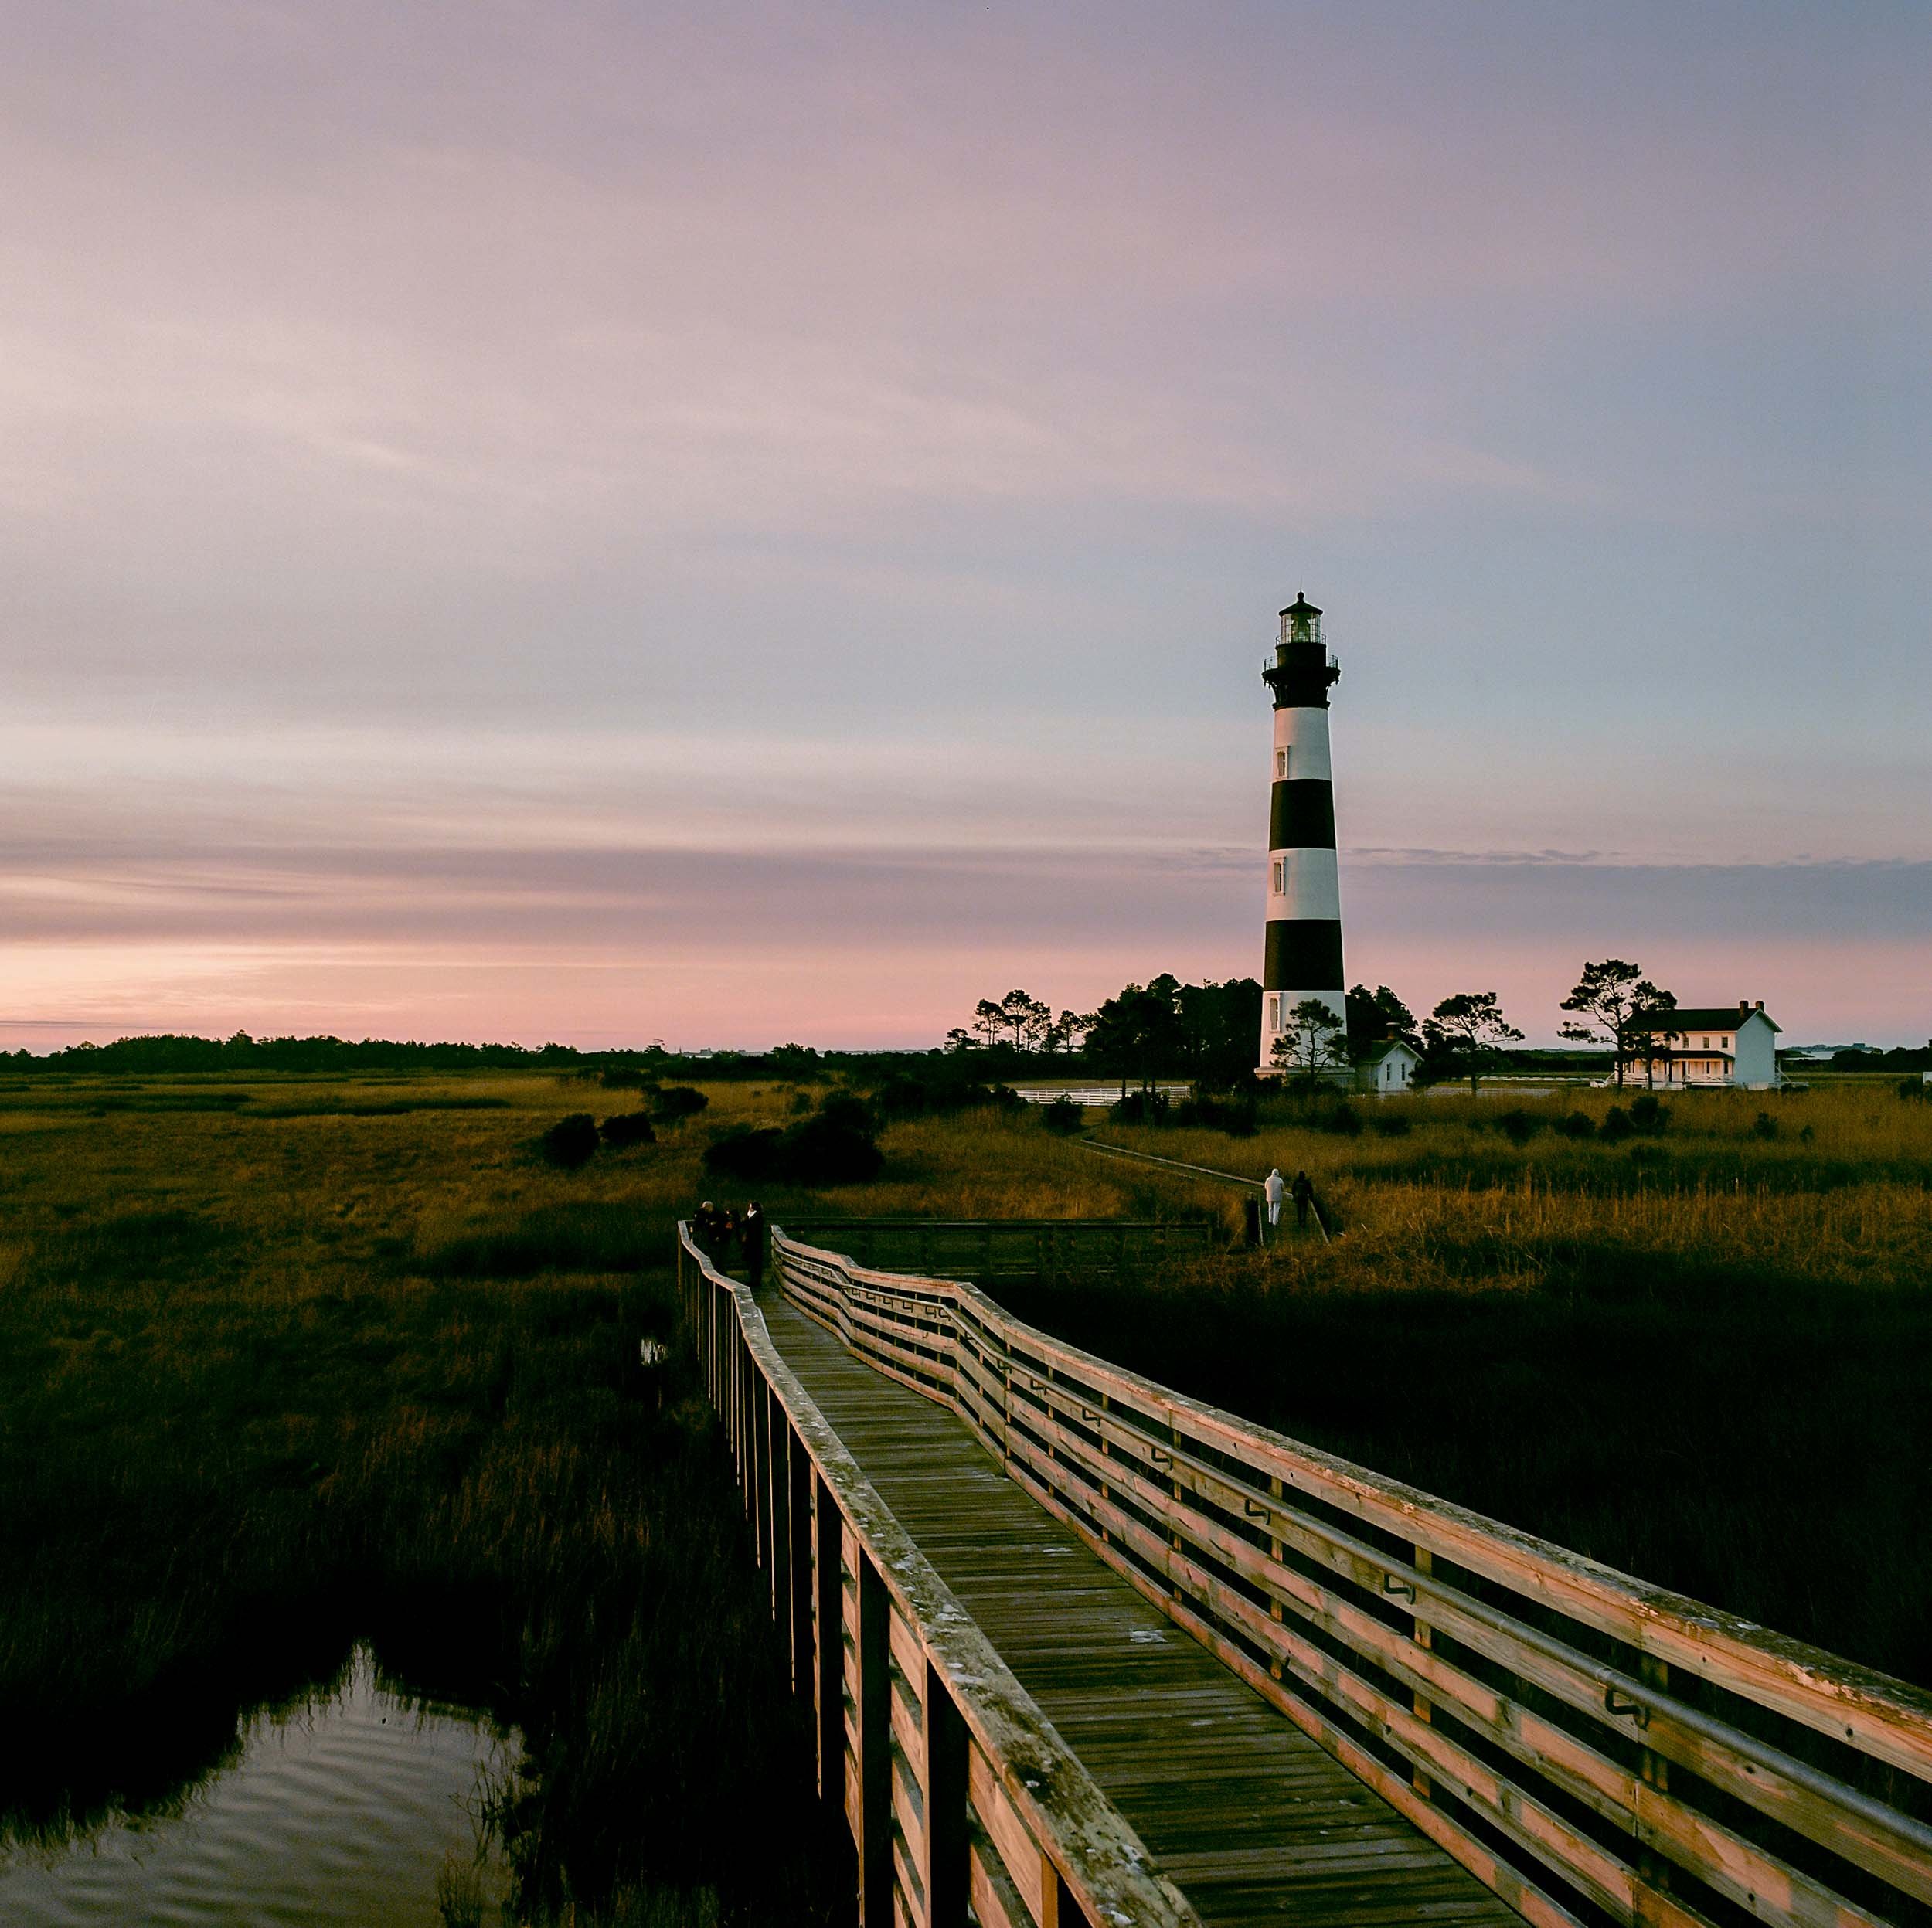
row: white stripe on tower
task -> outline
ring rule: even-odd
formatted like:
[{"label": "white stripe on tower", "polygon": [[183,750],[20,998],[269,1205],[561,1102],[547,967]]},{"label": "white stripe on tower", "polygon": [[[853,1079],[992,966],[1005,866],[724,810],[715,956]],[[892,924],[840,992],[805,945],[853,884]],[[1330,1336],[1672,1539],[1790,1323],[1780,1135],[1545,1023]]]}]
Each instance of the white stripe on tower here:
[{"label": "white stripe on tower", "polygon": [[1275,661],[1262,672],[1275,696],[1260,1067],[1264,1073],[1277,1069],[1271,1052],[1298,1003],[1316,998],[1330,1008],[1339,1024],[1345,1018],[1340,907],[1328,721],[1328,690],[1340,673],[1322,641],[1320,610],[1300,596],[1282,612]]}]

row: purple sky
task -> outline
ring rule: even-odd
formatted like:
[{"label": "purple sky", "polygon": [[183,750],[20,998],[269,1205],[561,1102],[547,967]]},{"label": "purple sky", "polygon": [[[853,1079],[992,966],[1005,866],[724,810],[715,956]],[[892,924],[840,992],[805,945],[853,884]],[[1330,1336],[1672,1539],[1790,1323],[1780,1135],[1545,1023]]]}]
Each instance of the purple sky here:
[{"label": "purple sky", "polygon": [[925,1042],[1012,984],[1083,1008],[1129,978],[1258,971],[1269,734],[1260,661],[1298,585],[1329,611],[1348,971],[1420,1006],[1490,987],[1537,1039],[1586,956],[1632,955],[1689,1003],[1762,997],[1793,1037],[1920,1041],[1932,1030],[1932,17],[1921,6],[1207,5],[769,7],[0,4],[0,1045],[162,1027],[727,1044]]}]

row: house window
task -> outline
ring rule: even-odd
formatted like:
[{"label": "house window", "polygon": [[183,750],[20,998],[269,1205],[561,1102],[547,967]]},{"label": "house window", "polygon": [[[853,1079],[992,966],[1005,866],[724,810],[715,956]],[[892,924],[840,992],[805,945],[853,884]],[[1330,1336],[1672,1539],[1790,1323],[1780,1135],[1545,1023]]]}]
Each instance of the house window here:
[{"label": "house window", "polygon": [[1284,862],[1277,859],[1272,863],[1272,891],[1276,896],[1283,894],[1284,890]]},{"label": "house window", "polygon": [[1277,780],[1285,780],[1288,776],[1289,760],[1289,751],[1284,747],[1275,751],[1275,775]]}]

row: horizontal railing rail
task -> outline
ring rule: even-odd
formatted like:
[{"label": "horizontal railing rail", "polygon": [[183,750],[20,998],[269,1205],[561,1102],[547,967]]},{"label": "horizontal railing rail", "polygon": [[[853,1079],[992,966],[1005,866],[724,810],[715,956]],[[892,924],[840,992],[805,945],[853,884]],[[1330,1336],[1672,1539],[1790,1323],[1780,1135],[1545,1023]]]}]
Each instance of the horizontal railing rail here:
[{"label": "horizontal railing rail", "polygon": [[791,1231],[809,1241],[832,1243],[865,1264],[886,1268],[958,1274],[973,1279],[1050,1279],[1070,1273],[1100,1273],[1216,1250],[1226,1241],[1223,1227],[1206,1219],[1133,1220],[1083,1219],[980,1220],[822,1218],[791,1221]]},{"label": "horizontal railing rail", "polygon": [[1540,1924],[1716,1928],[1756,1920],[1823,1928],[1932,1923],[1932,1695],[1639,1580],[1162,1387],[1020,1322],[969,1284],[884,1273],[781,1234],[776,1245],[785,1293],[879,1371],[951,1407],[1026,1490],[1250,1685],[1526,1917]]},{"label": "horizontal railing rail", "polygon": [[788,1642],[794,1692],[814,1710],[819,1795],[846,1820],[857,1850],[862,1928],[1200,1928],[1197,1918],[895,1518],[777,1351],[751,1292],[716,1270],[680,1223],[677,1251],[680,1298],[709,1394],[724,1422],[760,1566],[770,1574],[773,1615]]}]

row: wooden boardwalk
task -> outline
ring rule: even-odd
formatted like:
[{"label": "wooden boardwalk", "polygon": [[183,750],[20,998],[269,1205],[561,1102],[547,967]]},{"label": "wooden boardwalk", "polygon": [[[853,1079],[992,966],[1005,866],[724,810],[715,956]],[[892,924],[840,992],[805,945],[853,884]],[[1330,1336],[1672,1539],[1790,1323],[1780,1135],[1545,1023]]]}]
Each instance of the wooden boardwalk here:
[{"label": "wooden boardwalk", "polygon": [[769,1289],[758,1297],[774,1343],[880,1495],[1107,1796],[1207,1923],[1357,1924],[1518,1921],[1512,1910],[1111,1569],[1016,1484],[951,1413],[862,1363],[832,1335]]}]

